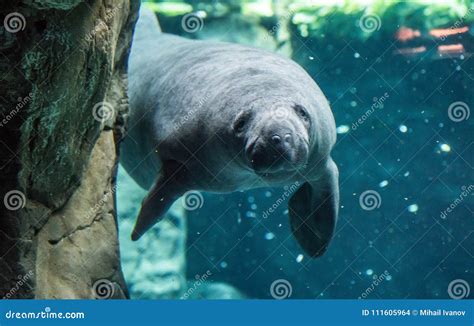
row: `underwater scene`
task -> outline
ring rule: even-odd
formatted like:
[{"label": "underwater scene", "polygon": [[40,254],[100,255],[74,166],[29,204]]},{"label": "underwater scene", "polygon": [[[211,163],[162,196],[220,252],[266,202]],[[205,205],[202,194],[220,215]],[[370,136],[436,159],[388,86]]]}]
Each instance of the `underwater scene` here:
[{"label": "underwater scene", "polygon": [[[181,103],[192,112],[190,116],[175,110],[185,128],[167,127],[168,120],[155,123],[172,133],[179,129],[185,140],[193,139],[192,128],[207,129],[193,124],[194,107],[214,110],[203,121],[227,120],[229,108],[240,99],[226,99],[228,89],[237,88],[240,81],[267,104],[276,88],[291,83],[289,97],[315,97],[318,104],[313,111],[297,103],[291,116],[283,116],[278,128],[294,123],[295,127],[285,135],[275,132],[270,138],[283,156],[290,152],[285,143],[294,144],[294,155],[287,155],[295,165],[301,152],[311,160],[312,154],[298,148],[301,135],[317,135],[318,146],[312,151],[329,153],[337,168],[314,165],[318,171],[313,180],[285,178],[294,170],[270,170],[277,160],[266,162],[272,152],[260,147],[258,137],[250,154],[252,166],[264,180],[271,173],[282,173],[284,182],[265,182],[250,186],[230,186],[242,172],[230,164],[221,168],[229,186],[206,183],[207,187],[178,192],[174,204],[159,223],[146,221],[134,228],[137,216],[146,214],[154,191],[143,201],[155,180],[142,176],[122,162],[118,170],[116,194],[121,265],[131,299],[413,299],[472,298],[474,279],[474,156],[472,108],[474,104],[474,2],[469,0],[359,1],[330,0],[320,1],[257,0],[253,1],[144,1],[136,31],[154,32],[140,26],[144,8],[158,18],[162,32],[193,40],[229,42],[261,49],[295,61],[317,83],[322,93],[295,67],[286,62],[273,66],[282,68],[268,84],[276,87],[263,88],[258,80],[267,63],[255,64],[252,71],[235,69],[232,76],[237,82],[226,82],[226,64],[218,63],[217,53],[229,51],[212,42],[186,48],[175,38],[158,40],[155,48],[132,50],[129,66],[133,70],[133,57],[147,51],[147,70],[160,63],[172,74],[179,65],[179,55],[202,56],[183,68],[210,66],[195,74],[190,73],[180,85],[199,80],[203,74],[219,78],[212,99],[189,93],[182,85],[170,90],[169,103]],[[225,149],[231,150],[236,143],[222,135],[221,143],[204,152],[190,151],[197,160],[211,157],[222,161]],[[228,54],[228,65],[248,66],[261,55],[248,57]],[[316,222],[305,229],[305,221],[296,226],[294,214],[307,212],[309,206]],[[140,88],[136,104],[152,86],[131,75],[130,84]],[[130,137],[145,133],[148,123],[127,126]],[[233,126],[239,132],[253,122],[240,117]],[[258,118],[262,129],[273,127],[272,117]],[[170,58],[152,59],[160,51],[170,51]],[[144,165],[137,169],[160,170],[143,158]],[[210,166],[202,163],[204,171],[195,173],[193,178],[203,178]],[[138,242],[129,239],[142,226]],[[324,95],[329,104],[335,123],[326,109]],[[225,100],[224,110],[212,108]],[[318,235],[318,240],[308,239],[308,232]],[[120,150],[127,153],[127,139]],[[313,241],[323,241],[316,250]],[[133,152],[130,161],[141,154]],[[162,83],[161,91],[171,86]],[[171,53],[173,46],[182,48]]]}]

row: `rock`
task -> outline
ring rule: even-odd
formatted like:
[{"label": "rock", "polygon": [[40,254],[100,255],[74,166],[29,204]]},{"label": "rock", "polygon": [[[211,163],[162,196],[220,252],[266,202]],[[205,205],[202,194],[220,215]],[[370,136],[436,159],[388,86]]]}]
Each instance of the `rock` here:
[{"label": "rock", "polygon": [[73,8],[78,5],[81,1],[82,0],[55,0],[57,1],[51,0],[25,0],[24,2],[30,6],[37,9],[57,9],[68,10]]},{"label": "rock", "polygon": [[120,266],[117,233],[114,214],[114,197],[115,189],[111,185],[112,174],[115,161],[115,149],[112,131],[102,133],[94,148],[87,168],[80,186],[70,198],[67,205],[53,213],[38,234],[37,239],[37,252],[36,259],[37,281],[35,293],[35,298],[90,298],[91,291],[98,280],[106,280],[120,284],[125,292],[124,281],[120,272]]},{"label": "rock", "polygon": [[0,15],[6,22],[0,28],[0,42],[2,49],[0,64],[5,73],[0,82],[0,112],[4,119],[0,121],[0,200],[0,216],[0,297],[17,298],[98,298],[97,291],[102,283],[112,289],[105,297],[127,297],[127,292],[120,268],[114,195],[117,151],[116,145],[122,136],[127,111],[126,82],[126,64],[133,27],[137,17],[139,3],[135,1],[89,1],[23,0],[21,6],[15,6],[19,1],[2,5]]}]

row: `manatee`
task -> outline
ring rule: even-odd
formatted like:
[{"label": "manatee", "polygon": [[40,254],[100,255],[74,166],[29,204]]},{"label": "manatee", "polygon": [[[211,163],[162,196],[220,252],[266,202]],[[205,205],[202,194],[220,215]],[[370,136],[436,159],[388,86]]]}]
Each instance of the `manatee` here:
[{"label": "manatee", "polygon": [[337,220],[339,203],[338,170],[330,155],[336,140],[335,123],[328,101],[318,86],[302,67],[291,60],[263,50],[235,44],[187,39],[161,32],[154,13],[142,10],[134,34],[128,69],[130,110],[127,135],[121,147],[121,163],[132,178],[142,187],[149,191],[142,204],[132,236],[135,241],[162,218],[175,200],[191,190],[215,193],[225,193],[263,187],[281,187],[295,184],[301,184],[288,201],[291,230],[299,243],[308,255],[316,258],[324,253],[333,235]]}]

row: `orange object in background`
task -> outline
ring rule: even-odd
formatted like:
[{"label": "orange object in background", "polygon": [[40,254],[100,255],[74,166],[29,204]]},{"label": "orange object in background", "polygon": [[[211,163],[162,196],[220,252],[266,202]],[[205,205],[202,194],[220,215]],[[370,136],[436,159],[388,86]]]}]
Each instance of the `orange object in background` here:
[{"label": "orange object in background", "polygon": [[416,58],[421,54],[427,51],[428,48],[436,48],[436,52],[429,56],[430,58],[436,60],[441,59],[454,58],[460,55],[468,56],[471,57],[472,53],[467,53],[463,43],[465,43],[464,38],[458,37],[454,39],[453,37],[460,36],[466,36],[469,31],[469,27],[465,26],[457,28],[443,28],[433,29],[428,32],[422,32],[419,30],[403,26],[399,28],[395,34],[395,37],[399,42],[404,43],[405,47],[397,48],[393,53],[397,55],[402,55],[406,57]]},{"label": "orange object in background", "polygon": [[402,42],[406,42],[417,37],[421,36],[421,34],[419,30],[415,30],[410,28],[405,27],[401,27],[396,33],[395,38],[396,36],[396,39]]},{"label": "orange object in background", "polygon": [[[442,45],[438,46],[437,51],[438,59],[449,58],[453,58],[458,56],[461,54],[465,54],[465,50],[463,45],[459,43],[459,44],[446,45]],[[470,53],[466,55],[470,56]]]},{"label": "orange object in background", "polygon": [[441,54],[450,54],[454,53],[457,54],[464,53],[464,47],[463,45],[459,43],[459,44],[446,45],[442,45],[438,46],[438,52]]},{"label": "orange object in background", "polygon": [[465,27],[458,28],[440,29],[434,29],[430,30],[429,34],[437,38],[441,38],[451,36],[453,35],[465,33],[469,31],[469,29],[466,25]]}]

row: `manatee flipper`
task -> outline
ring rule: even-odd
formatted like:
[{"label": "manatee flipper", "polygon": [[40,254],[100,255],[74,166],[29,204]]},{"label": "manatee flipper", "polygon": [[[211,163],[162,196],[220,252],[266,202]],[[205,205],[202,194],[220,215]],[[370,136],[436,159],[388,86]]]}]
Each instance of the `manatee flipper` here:
[{"label": "manatee flipper", "polygon": [[290,199],[289,204],[289,211],[291,228],[294,235],[297,240],[306,253],[313,257],[319,257],[325,252],[332,237],[336,226],[339,203],[338,174],[338,170],[332,159],[329,159],[321,178],[313,182],[305,182]]},{"label": "manatee flipper", "polygon": [[174,202],[177,199],[188,190],[183,187],[179,181],[180,178],[183,174],[185,169],[182,165],[176,164],[171,164],[166,162],[164,166],[163,171],[158,178],[143,201],[131,238],[134,241],[138,240],[141,236],[163,218],[168,210]]}]

